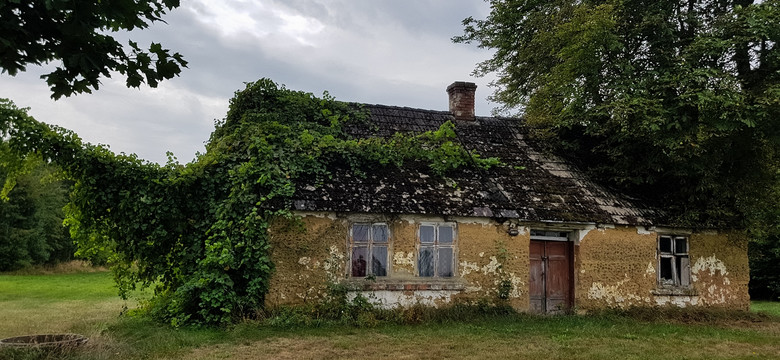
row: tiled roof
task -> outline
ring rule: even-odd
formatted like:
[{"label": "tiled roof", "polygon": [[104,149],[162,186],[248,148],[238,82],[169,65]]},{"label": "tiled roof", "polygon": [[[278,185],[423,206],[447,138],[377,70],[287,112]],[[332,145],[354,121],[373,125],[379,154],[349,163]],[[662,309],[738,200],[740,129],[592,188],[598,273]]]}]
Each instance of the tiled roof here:
[{"label": "tiled roof", "polygon": [[403,168],[381,167],[367,171],[365,177],[357,176],[349,171],[334,170],[332,179],[319,186],[311,184],[299,184],[292,206],[294,210],[404,214],[418,214],[515,219],[544,222],[574,222],[637,225],[653,225],[661,213],[635,201],[610,191],[590,181],[585,175],[563,160],[543,152],[527,137],[528,129],[521,119],[493,117],[477,117],[475,121],[457,121],[447,112],[378,105],[360,105],[370,113],[368,125],[353,125],[345,130],[354,137],[389,136],[397,132],[421,132],[438,129],[447,120],[455,122],[457,137],[464,148],[483,157],[497,157],[506,165],[485,170],[473,168],[461,168],[443,178],[431,174],[426,165],[415,163],[405,164]]}]

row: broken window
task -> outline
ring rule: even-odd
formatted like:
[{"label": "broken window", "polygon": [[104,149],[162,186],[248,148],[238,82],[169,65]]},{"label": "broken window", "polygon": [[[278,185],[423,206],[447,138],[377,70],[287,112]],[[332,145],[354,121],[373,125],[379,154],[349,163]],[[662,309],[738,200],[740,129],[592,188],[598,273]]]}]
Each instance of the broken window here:
[{"label": "broken window", "polygon": [[351,239],[350,245],[351,249],[350,273],[352,277],[381,276],[387,276],[388,264],[388,254],[389,232],[386,224],[353,224],[350,237]]},{"label": "broken window", "polygon": [[443,223],[441,224],[424,224],[419,227],[418,256],[418,266],[419,276],[424,277],[454,277],[455,251],[455,225],[451,223]]},{"label": "broken window", "polygon": [[659,236],[658,245],[659,270],[658,273],[659,285],[669,287],[685,287],[690,286],[690,267],[688,249],[688,238],[683,236],[664,235]]}]

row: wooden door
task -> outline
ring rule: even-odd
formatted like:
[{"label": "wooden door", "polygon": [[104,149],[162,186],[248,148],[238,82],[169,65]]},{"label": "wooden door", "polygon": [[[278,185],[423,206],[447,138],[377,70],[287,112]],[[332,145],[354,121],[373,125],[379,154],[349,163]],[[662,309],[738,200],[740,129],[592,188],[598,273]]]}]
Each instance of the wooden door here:
[{"label": "wooden door", "polygon": [[571,262],[571,243],[564,241],[548,241],[530,240],[530,279],[529,283],[530,307],[531,312],[548,313],[556,313],[568,310],[571,305],[571,281],[572,277]]}]

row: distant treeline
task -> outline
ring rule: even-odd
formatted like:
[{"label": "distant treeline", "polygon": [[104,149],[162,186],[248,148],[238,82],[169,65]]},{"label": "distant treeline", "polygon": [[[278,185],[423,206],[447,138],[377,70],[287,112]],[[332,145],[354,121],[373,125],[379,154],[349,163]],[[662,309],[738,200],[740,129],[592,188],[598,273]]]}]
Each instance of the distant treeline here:
[{"label": "distant treeline", "polygon": [[[28,173],[17,178],[16,184],[8,194],[8,200],[0,199],[0,271],[12,271],[32,265],[51,264],[70,260],[74,258],[75,247],[63,222],[64,216],[63,209],[68,202],[68,191],[70,183],[60,177],[56,167],[41,162],[34,165]],[[0,188],[4,182],[8,174],[7,168],[0,162]]]}]

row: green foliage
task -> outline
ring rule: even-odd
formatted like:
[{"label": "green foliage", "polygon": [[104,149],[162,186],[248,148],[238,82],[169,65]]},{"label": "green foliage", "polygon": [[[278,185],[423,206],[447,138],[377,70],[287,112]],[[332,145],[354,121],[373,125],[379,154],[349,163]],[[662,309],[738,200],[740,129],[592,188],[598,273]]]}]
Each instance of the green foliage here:
[{"label": "green foliage", "polygon": [[757,239],[749,244],[750,274],[750,282],[749,287],[751,298],[776,301],[780,301],[780,235],[773,235],[769,237]]},{"label": "green foliage", "polygon": [[386,316],[388,312],[375,307],[368,299],[361,295],[350,298],[348,286],[329,282],[326,296],[319,302],[297,306],[286,306],[273,309],[264,314],[266,324],[273,326],[284,327],[305,325],[306,326],[318,326],[338,324],[352,325],[364,327],[372,327],[378,324],[377,316]]},{"label": "green foliage", "polygon": [[453,39],[457,42],[475,42],[478,46],[496,50],[492,58],[477,65],[476,74],[498,73],[497,89],[492,98],[510,109],[521,107],[528,122],[540,128],[540,133],[558,141],[559,149],[579,160],[595,175],[627,191],[652,200],[678,217],[673,222],[696,227],[719,226],[740,226],[763,201],[769,186],[778,182],[776,157],[780,148],[780,47],[780,1],[647,1],[623,0],[585,1],[491,0],[491,12],[485,20],[465,19],[465,34]]},{"label": "green foliage", "polygon": [[399,306],[391,309],[387,309],[376,306],[371,298],[367,298],[361,294],[350,296],[350,288],[344,285],[330,283],[325,298],[317,303],[298,306],[282,307],[269,311],[265,316],[265,323],[272,326],[283,327],[290,327],[301,326],[312,327],[332,325],[345,325],[361,327],[376,327],[380,325],[394,324],[405,325],[442,322],[455,322],[494,316],[510,316],[517,315],[516,311],[506,303],[493,304],[484,299],[474,302],[463,301],[447,306],[437,308],[418,303],[407,307]]},{"label": "green foliage", "polygon": [[497,286],[497,297],[500,302],[506,301],[509,299],[513,286],[508,273],[504,267],[509,260],[509,255],[505,245],[502,241],[496,241],[496,251],[497,253],[496,258],[498,263],[497,274],[499,278]]},{"label": "green foliage", "polygon": [[60,64],[53,72],[41,76],[50,87],[53,99],[98,89],[100,76],[111,77],[110,71],[117,71],[126,76],[127,87],[137,87],[144,82],[155,88],[160,81],[176,76],[187,63],[179,53],[172,54],[157,43],[152,43],[147,50],[142,50],[136,42],[129,41],[129,52],[109,34],[124,30],[145,29],[151,22],[160,21],[165,12],[179,6],[179,0],[90,0],[70,1],[26,0],[26,1],[0,1],[0,69],[14,76],[31,64],[36,65],[58,60]]},{"label": "green foliage", "polygon": [[[333,168],[346,169],[361,175],[368,166],[400,166],[409,161],[421,161],[428,164],[433,173],[442,174],[463,166],[491,167],[499,164],[495,158],[483,159],[466,151],[456,142],[453,124],[445,123],[439,130],[417,135],[399,135],[389,138],[353,139],[342,130],[342,126],[352,121],[367,122],[365,114],[355,106],[335,101],[326,94],[321,99],[307,93],[287,90],[266,79],[249,84],[232,99],[226,119],[218,124],[207,145],[207,151],[191,164],[180,165],[172,161],[165,166],[144,162],[132,156],[114,154],[104,147],[85,144],[72,132],[37,122],[8,101],[0,102],[0,131],[10,152],[18,159],[34,156],[57,163],[74,182],[67,220],[72,235],[79,243],[79,254],[89,258],[108,251],[115,253],[113,269],[123,295],[138,286],[155,286],[155,297],[148,306],[152,314],[176,326],[190,323],[220,325],[254,315],[263,305],[273,267],[269,254],[269,223],[276,217],[293,217],[289,210],[298,180],[325,182]],[[13,171],[19,172],[24,160],[8,161]]]},{"label": "green foliage", "polygon": [[[8,271],[20,269],[31,265],[50,264],[72,259],[74,250],[72,242],[62,224],[64,215],[62,209],[67,202],[67,184],[57,178],[57,169],[38,160],[32,159],[23,165],[29,169],[29,173],[15,177],[15,188],[8,188],[5,200],[0,199],[0,271]],[[7,168],[0,162],[0,182],[7,178]]]}]

